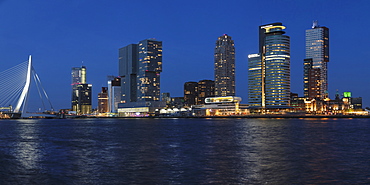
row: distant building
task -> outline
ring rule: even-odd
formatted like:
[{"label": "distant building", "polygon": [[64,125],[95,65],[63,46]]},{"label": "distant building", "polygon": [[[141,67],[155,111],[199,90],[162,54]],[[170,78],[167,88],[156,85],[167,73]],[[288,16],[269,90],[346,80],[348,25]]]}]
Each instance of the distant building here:
[{"label": "distant building", "polygon": [[166,107],[170,107],[171,101],[171,97],[169,92],[165,92],[167,93],[162,93],[161,99],[162,97],[161,101],[165,102],[166,103]]},{"label": "distant building", "polygon": [[121,89],[122,95],[118,110],[119,116],[146,116],[152,114],[157,109],[165,106],[164,102],[160,101],[160,74],[162,71],[162,42],[152,39],[141,40],[138,44],[131,44],[119,49],[119,75],[121,78]]},{"label": "distant building", "polygon": [[305,98],[303,97],[298,97],[298,94],[296,93],[290,93],[290,105],[291,107],[297,109],[295,110],[305,112]]},{"label": "distant building", "polygon": [[118,105],[121,101],[121,78],[119,77],[112,76],[108,76],[108,112],[115,113],[117,113],[118,107]]},{"label": "distant building", "polygon": [[171,107],[174,108],[180,108],[184,107],[185,104],[184,97],[172,97],[171,100]]},{"label": "distant building", "polygon": [[323,100],[322,92],[322,88],[321,83],[322,83],[321,76],[321,68],[314,68],[313,66],[313,62],[312,58],[308,59],[305,59],[304,62],[304,97],[310,99],[315,99],[319,100],[319,99]]},{"label": "distant building", "polygon": [[198,92],[198,83],[196,82],[185,82],[184,87],[184,103],[185,105],[190,107],[191,105],[195,105],[197,104]]},{"label": "distant building", "polygon": [[201,105],[197,105],[192,107],[192,111],[194,116],[243,116],[251,114],[250,113],[248,108],[247,110],[247,105],[241,105],[240,103],[242,99],[239,97],[228,96],[224,97],[209,97],[205,99],[205,103]]},{"label": "distant building", "polygon": [[322,27],[318,25],[317,20],[313,24],[312,29],[306,30],[306,58],[304,61],[304,97],[311,99],[320,99],[322,100],[328,97],[328,69],[327,64],[329,61],[329,29],[326,27]]},{"label": "distant building", "polygon": [[72,74],[71,72],[72,78],[72,107],[72,111],[77,113],[75,114],[90,114],[92,111],[92,106],[91,102],[92,102],[91,98],[92,92],[92,85],[86,83],[86,68],[87,67],[84,66],[80,67],[76,67],[72,68]]},{"label": "distant building", "polygon": [[351,102],[353,109],[358,110],[358,109],[362,109],[362,97],[358,97],[356,98],[352,98],[352,102]]},{"label": "distant building", "polygon": [[198,88],[197,105],[205,104],[205,99],[209,97],[214,97],[215,95],[215,82],[212,80],[202,80],[198,82]]},{"label": "distant building", "polygon": [[235,96],[235,51],[234,42],[231,37],[225,34],[220,36],[216,42],[215,50],[214,55],[214,70],[215,90],[215,96]]},{"label": "distant building", "polygon": [[285,35],[285,27],[280,23],[271,23],[273,24],[261,25],[259,28],[259,53],[255,54],[250,54],[248,57],[248,76],[249,90],[248,99],[250,106],[269,108],[287,108],[290,104],[290,37]]},{"label": "distant building", "polygon": [[98,93],[98,110],[96,110],[100,113],[107,113],[108,111],[108,87],[102,87],[102,89],[100,93]]},{"label": "distant building", "polygon": [[184,100],[185,106],[190,107],[193,105],[198,105],[205,104],[205,98],[210,97],[214,97],[215,91],[215,82],[211,80],[202,80],[198,82],[186,82],[184,85]]}]

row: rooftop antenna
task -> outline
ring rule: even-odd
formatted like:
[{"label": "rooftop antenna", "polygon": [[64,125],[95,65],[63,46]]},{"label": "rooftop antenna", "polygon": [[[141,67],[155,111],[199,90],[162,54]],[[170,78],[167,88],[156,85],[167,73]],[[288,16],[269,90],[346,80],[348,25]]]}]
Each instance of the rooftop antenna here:
[{"label": "rooftop antenna", "polygon": [[312,28],[316,28],[320,26],[318,26],[318,21],[316,20],[314,21],[313,22]]}]

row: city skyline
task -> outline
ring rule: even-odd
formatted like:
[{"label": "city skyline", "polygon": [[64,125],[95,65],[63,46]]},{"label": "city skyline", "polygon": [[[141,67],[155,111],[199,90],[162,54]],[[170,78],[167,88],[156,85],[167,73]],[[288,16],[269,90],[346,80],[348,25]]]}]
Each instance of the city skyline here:
[{"label": "city skyline", "polygon": [[[118,59],[117,49],[144,39],[155,37],[163,42],[163,73],[161,73],[161,92],[170,92],[172,96],[183,96],[183,84],[188,81],[199,81],[205,79],[213,79],[213,61],[214,39],[225,33],[231,35],[235,41],[236,55],[236,96],[243,97],[243,103],[247,103],[247,60],[247,55],[256,52],[258,41],[258,26],[274,22],[282,22],[287,28],[286,32],[291,38],[291,73],[292,79],[291,90],[303,97],[303,64],[305,50],[304,38],[305,31],[312,26],[312,21],[318,20],[320,25],[330,28],[330,58],[328,79],[329,83],[329,97],[334,98],[336,90],[340,92],[349,91],[356,97],[363,97],[364,107],[370,106],[366,76],[368,67],[366,63],[366,45],[368,38],[363,37],[361,30],[365,30],[368,25],[364,25],[369,14],[366,10],[369,5],[367,1],[359,1],[355,5],[344,1],[334,3],[317,1],[307,2],[274,1],[250,3],[250,1],[234,1],[229,3],[222,16],[216,10],[223,7],[223,1],[190,2],[180,7],[178,3],[166,1],[157,5],[152,1],[111,4],[95,1],[88,3],[84,1],[65,3],[60,1],[40,3],[0,1],[0,15],[3,28],[0,32],[1,41],[0,48],[2,52],[0,63],[4,70],[9,68],[26,60],[28,55],[33,54],[34,64],[55,108],[70,108],[70,71],[71,67],[83,65],[88,67],[87,83],[93,84],[93,108],[97,107],[97,94],[103,86],[107,86],[106,75],[118,75]],[[137,17],[131,16],[140,9],[134,7],[142,7],[144,12],[156,7],[158,19],[151,19],[150,14],[144,14]],[[154,20],[146,25],[135,24],[140,20]],[[285,11],[281,14],[272,13],[279,8]],[[147,3],[151,8],[138,6]],[[119,7],[123,7],[124,11],[119,11]],[[265,8],[264,12],[257,10]],[[252,7],[246,9],[241,7]]]}]

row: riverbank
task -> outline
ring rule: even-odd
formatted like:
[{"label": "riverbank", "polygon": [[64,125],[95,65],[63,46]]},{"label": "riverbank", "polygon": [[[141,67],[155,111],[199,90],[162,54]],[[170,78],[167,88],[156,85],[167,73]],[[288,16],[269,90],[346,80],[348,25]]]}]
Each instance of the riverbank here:
[{"label": "riverbank", "polygon": [[276,119],[285,118],[299,118],[303,119],[310,118],[328,118],[326,119],[333,118],[370,118],[370,115],[365,116],[357,115],[248,115],[244,116],[159,116],[139,117],[108,117],[88,116],[69,118],[66,119],[76,119],[97,118],[104,118],[123,119],[172,119],[177,118],[177,119],[181,118],[202,119],[221,119],[219,118],[226,119],[224,118],[231,119],[229,118],[241,119],[266,118],[272,118]]}]

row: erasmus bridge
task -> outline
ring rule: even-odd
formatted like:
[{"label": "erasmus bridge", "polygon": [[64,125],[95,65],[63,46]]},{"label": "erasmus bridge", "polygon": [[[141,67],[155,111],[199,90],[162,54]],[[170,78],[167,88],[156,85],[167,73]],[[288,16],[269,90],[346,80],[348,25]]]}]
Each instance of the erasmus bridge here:
[{"label": "erasmus bridge", "polygon": [[28,60],[13,67],[4,71],[0,72],[0,116],[5,117],[16,118],[43,117],[54,117],[56,116],[47,112],[49,111],[37,112],[31,112],[27,111],[28,107],[28,103],[30,98],[30,89],[35,86],[37,90],[40,100],[44,110],[46,110],[46,103],[48,103],[48,107],[50,106],[52,112],[53,108],[46,92],[42,86],[40,79],[32,65],[32,58],[30,55]]}]

